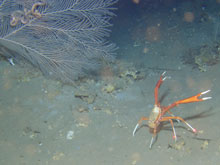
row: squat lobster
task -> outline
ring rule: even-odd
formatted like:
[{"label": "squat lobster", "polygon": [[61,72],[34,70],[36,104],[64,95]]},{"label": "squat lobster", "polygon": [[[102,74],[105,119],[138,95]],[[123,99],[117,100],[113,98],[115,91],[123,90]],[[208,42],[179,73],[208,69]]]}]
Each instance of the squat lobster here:
[{"label": "squat lobster", "polygon": [[[161,83],[168,77],[164,77],[165,72],[164,71],[157,83],[154,90],[155,100],[155,104],[153,109],[151,113],[150,114],[149,118],[145,117],[141,117],[133,131],[133,136],[135,135],[136,131],[140,125],[143,120],[148,120],[148,126],[153,134],[149,148],[152,148],[152,146],[155,140],[156,135],[157,137],[158,127],[159,127],[161,122],[165,121],[169,121],[172,127],[173,133],[173,137],[175,140],[176,142],[177,138],[173,122],[172,120],[174,119],[178,121],[182,121],[184,123],[195,133],[198,131],[194,128],[182,118],[177,116],[174,116],[170,111],[170,109],[175,107],[179,105],[180,104],[182,104],[194,102],[198,102],[206,100],[211,99],[211,97],[207,97],[199,98],[201,96],[211,91],[209,90],[205,91],[198,94],[194,96],[184,99],[177,101],[167,106],[161,106],[159,101],[158,98],[158,90],[160,87]],[[163,116],[168,112],[171,116]]]}]

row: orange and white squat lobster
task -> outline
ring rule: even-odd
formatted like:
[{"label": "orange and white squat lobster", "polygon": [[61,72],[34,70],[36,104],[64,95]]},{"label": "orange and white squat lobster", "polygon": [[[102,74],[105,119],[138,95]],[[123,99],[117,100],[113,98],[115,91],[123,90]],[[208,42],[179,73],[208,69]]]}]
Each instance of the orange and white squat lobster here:
[{"label": "orange and white squat lobster", "polygon": [[[207,97],[199,98],[201,96],[211,91],[209,90],[205,91],[198,94],[194,96],[181,100],[175,102],[167,106],[161,106],[159,101],[158,98],[158,90],[160,87],[161,83],[168,77],[164,77],[165,71],[160,77],[160,78],[156,85],[154,90],[155,100],[155,104],[153,109],[151,113],[150,114],[149,118],[145,117],[141,117],[133,131],[133,137],[136,132],[138,128],[143,120],[148,120],[148,126],[150,130],[150,132],[153,132],[153,134],[150,145],[149,147],[151,148],[154,142],[157,135],[158,130],[159,132],[158,127],[159,127],[161,122],[168,121],[169,121],[172,127],[173,133],[173,137],[175,140],[176,142],[177,138],[173,122],[172,120],[174,119],[178,121],[182,121],[184,123],[191,129],[193,133],[196,133],[198,131],[194,128],[182,118],[177,116],[174,116],[170,111],[170,109],[175,107],[179,105],[179,104],[183,104],[195,102],[198,102],[206,100],[211,99],[211,97]],[[168,112],[171,116],[163,116]]]}]

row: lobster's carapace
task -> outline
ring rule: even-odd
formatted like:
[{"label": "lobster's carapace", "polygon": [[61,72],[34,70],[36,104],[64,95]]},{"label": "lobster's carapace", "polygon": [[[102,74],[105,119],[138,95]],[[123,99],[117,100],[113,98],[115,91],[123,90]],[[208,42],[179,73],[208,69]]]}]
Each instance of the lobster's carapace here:
[{"label": "lobster's carapace", "polygon": [[[148,126],[153,133],[153,136],[151,140],[150,147],[151,148],[157,135],[158,129],[160,125],[161,122],[165,121],[169,121],[172,127],[173,133],[173,137],[176,141],[177,139],[177,138],[173,122],[173,119],[178,121],[182,121],[184,123],[195,133],[198,131],[194,128],[182,118],[177,116],[174,116],[170,111],[170,109],[180,104],[182,104],[194,102],[198,102],[206,100],[211,99],[211,97],[207,97],[199,98],[201,96],[211,91],[209,90],[205,91],[197,94],[197,95],[184,99],[177,101],[167,106],[161,106],[159,101],[158,98],[158,91],[162,82],[168,77],[164,77],[165,71],[160,77],[160,78],[157,83],[154,92],[155,98],[155,102],[154,107],[150,114],[149,118],[147,117],[141,117],[133,131],[133,137],[137,129],[140,125],[142,121],[147,120],[148,120]],[[164,116],[167,112],[170,116]]]}]

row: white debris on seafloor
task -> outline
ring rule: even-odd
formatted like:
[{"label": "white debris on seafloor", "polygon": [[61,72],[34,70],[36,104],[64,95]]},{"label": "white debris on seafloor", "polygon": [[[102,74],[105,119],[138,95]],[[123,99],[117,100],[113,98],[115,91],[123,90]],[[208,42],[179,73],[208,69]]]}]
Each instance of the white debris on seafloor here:
[{"label": "white debris on seafloor", "polygon": [[9,63],[13,66],[15,65],[14,60],[13,62],[13,58],[8,58]]},{"label": "white debris on seafloor", "polygon": [[67,141],[68,140],[72,140],[74,136],[74,131],[70,131],[72,130],[68,131],[67,135],[66,136]]}]

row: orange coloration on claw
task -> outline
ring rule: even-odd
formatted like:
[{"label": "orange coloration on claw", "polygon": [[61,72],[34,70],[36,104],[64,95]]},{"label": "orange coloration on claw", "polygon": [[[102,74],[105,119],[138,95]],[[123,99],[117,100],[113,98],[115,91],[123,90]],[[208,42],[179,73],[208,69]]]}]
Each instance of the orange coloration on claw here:
[{"label": "orange coloration on claw", "polygon": [[[158,81],[154,90],[155,100],[155,104],[153,109],[151,113],[150,114],[149,118],[145,117],[141,117],[133,132],[133,136],[143,120],[148,120],[148,126],[153,133],[153,136],[151,140],[150,147],[151,148],[153,144],[159,128],[161,122],[165,121],[169,121],[172,127],[173,133],[173,137],[176,141],[177,138],[176,133],[174,128],[173,119],[179,121],[183,122],[185,124],[191,129],[193,133],[196,133],[198,131],[194,128],[182,118],[177,116],[175,116],[170,112],[170,108],[171,109],[179,105],[179,104],[183,104],[195,102],[200,102],[206,100],[211,99],[211,97],[207,97],[199,98],[201,96],[211,91],[209,90],[205,91],[197,94],[197,95],[184,99],[177,101],[167,106],[161,106],[159,101],[158,98],[158,91],[162,82],[168,77],[163,77],[165,73],[165,71],[160,77],[159,81]],[[165,116],[165,115],[167,113],[171,116]]]}]

